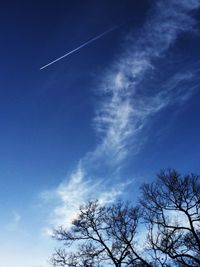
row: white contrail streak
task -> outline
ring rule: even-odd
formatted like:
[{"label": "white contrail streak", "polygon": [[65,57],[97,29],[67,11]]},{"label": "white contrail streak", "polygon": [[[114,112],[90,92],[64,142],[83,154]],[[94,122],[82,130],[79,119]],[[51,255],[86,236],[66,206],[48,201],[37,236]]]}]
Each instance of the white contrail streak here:
[{"label": "white contrail streak", "polygon": [[120,25],[113,27],[110,29],[100,34],[86,42],[76,48],[72,50],[60,57],[45,65],[40,68],[40,70],[41,70],[51,65],[64,58],[86,46],[91,43],[106,35],[112,31],[120,27],[121,26],[123,25],[121,23]]}]

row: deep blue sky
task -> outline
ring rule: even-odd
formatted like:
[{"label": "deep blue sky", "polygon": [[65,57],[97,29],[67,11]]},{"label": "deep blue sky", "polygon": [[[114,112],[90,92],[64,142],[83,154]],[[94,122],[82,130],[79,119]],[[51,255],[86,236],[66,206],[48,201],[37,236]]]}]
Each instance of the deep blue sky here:
[{"label": "deep blue sky", "polygon": [[[152,181],[161,168],[174,168],[183,173],[193,172],[200,173],[200,139],[200,92],[199,83],[200,71],[199,49],[200,45],[199,24],[199,0],[168,1],[135,1],[131,0],[91,1],[50,0],[52,1],[6,1],[1,4],[0,14],[1,50],[0,73],[0,189],[1,227],[3,231],[0,254],[2,259],[0,265],[4,267],[25,267],[48,266],[45,261],[48,257],[54,244],[47,235],[51,228],[69,220],[75,216],[77,206],[89,198],[101,198],[105,201],[118,197],[131,199],[138,192],[139,186],[143,181]],[[123,25],[73,54],[41,71],[42,66],[107,30],[123,23]],[[9,250],[13,250],[13,258],[8,260]],[[25,250],[26,258],[22,257]]]}]

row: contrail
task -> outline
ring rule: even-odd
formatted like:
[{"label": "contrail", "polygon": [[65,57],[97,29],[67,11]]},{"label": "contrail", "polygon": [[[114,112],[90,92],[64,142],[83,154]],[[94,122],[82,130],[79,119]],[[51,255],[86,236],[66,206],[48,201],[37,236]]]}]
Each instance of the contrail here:
[{"label": "contrail", "polygon": [[41,67],[40,70],[44,69],[49,66],[64,58],[86,46],[95,41],[111,32],[120,27],[125,23],[121,24],[117,26],[115,26],[108,30],[103,32],[103,33],[100,34],[86,42],[76,48],[72,50],[60,57]]}]

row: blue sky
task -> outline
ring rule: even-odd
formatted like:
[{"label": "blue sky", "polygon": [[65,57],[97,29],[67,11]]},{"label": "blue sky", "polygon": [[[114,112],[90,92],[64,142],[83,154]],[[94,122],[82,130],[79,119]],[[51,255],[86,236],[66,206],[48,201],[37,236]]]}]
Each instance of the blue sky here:
[{"label": "blue sky", "polygon": [[[125,0],[105,1],[61,1],[8,1],[2,5],[0,12],[1,29],[0,122],[0,159],[1,219],[0,223],[2,231],[0,249],[1,267],[49,267],[47,260],[56,244],[49,236],[53,227],[63,224],[70,225],[70,221],[76,216],[78,206],[90,198],[99,198],[102,203],[113,201],[119,197],[123,199],[134,199],[138,195],[140,183],[153,181],[155,174],[162,168],[174,168],[183,173],[191,172],[200,173],[199,161],[200,157],[200,120],[200,89],[199,84],[200,70],[199,49],[200,45],[199,24],[200,0],[140,1]],[[42,70],[42,66],[72,50],[96,36],[118,25],[122,25],[99,39],[69,56]]]}]

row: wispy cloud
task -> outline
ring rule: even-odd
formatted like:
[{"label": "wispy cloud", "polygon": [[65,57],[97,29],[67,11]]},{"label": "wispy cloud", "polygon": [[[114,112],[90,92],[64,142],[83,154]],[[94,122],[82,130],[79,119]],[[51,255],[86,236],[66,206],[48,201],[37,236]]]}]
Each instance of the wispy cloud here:
[{"label": "wispy cloud", "polygon": [[111,187],[112,182],[111,177],[118,176],[117,171],[130,151],[129,144],[140,143],[138,135],[148,122],[150,117],[166,107],[173,104],[185,102],[191,95],[196,85],[193,81],[196,79],[198,70],[182,71],[176,72],[171,76],[161,85],[150,90],[147,85],[143,88],[144,80],[156,72],[157,62],[165,57],[165,53],[174,43],[179,35],[187,31],[194,31],[196,23],[192,16],[192,11],[200,7],[200,1],[196,0],[183,0],[181,1],[171,0],[169,1],[157,1],[155,5],[150,12],[145,24],[138,34],[137,40],[134,33],[129,33],[126,45],[126,49],[106,74],[101,84],[97,90],[100,94],[102,99],[100,105],[95,112],[94,123],[94,127],[100,140],[95,150],[86,154],[79,162],[76,170],[61,184],[53,191],[54,196],[59,202],[53,210],[51,216],[53,225],[63,224],[68,225],[76,215],[78,206],[86,200],[90,198],[100,198],[103,202],[108,201],[112,201],[123,192],[124,187],[127,182],[122,184],[115,178],[115,186]]},{"label": "wispy cloud", "polygon": [[196,73],[177,73],[159,90],[155,90],[149,98],[148,93],[148,88],[142,88],[143,92],[141,92],[141,85],[143,80],[154,71],[156,67],[154,61],[164,57],[165,51],[171,46],[182,32],[190,31],[194,31],[195,21],[189,13],[200,6],[200,1],[196,0],[176,2],[178,1],[158,1],[156,5],[151,11],[146,23],[141,30],[139,39],[135,39],[135,35],[131,33],[128,39],[128,48],[122,57],[114,64],[114,68],[107,75],[101,86],[103,96],[102,107],[96,111],[96,116],[94,120],[96,124],[96,130],[102,135],[102,142],[95,153],[100,154],[108,154],[113,158],[114,156],[116,164],[128,154],[127,147],[129,137],[133,138],[135,133],[142,129],[147,118],[173,102],[185,99],[185,95],[189,95],[191,92],[185,92],[184,88],[178,88],[182,82],[191,81],[194,77]]},{"label": "wispy cloud", "polygon": [[58,200],[58,202],[55,206],[50,216],[50,220],[51,222],[49,226],[43,229],[43,233],[45,236],[51,235],[54,227],[62,225],[66,225],[64,226],[69,228],[72,222],[76,217],[80,206],[87,200],[94,199],[98,196],[100,203],[104,204],[112,201],[118,196],[122,193],[123,189],[126,185],[126,183],[122,183],[117,186],[112,188],[108,191],[101,191],[102,186],[101,181],[92,182],[85,177],[84,171],[80,163],[77,169],[70,177],[69,180],[62,183],[53,191],[49,191],[43,192],[41,197],[46,200],[51,200],[55,201]]},{"label": "wispy cloud", "polygon": [[19,224],[21,220],[21,216],[18,212],[14,211],[13,210],[11,214],[11,218],[10,220],[6,226],[6,229],[9,231],[13,231],[17,230]]}]

